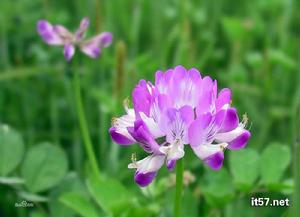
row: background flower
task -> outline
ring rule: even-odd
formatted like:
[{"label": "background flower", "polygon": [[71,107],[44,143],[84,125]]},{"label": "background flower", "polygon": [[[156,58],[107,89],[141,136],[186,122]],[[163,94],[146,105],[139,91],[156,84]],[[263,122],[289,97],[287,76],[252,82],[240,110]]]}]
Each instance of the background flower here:
[{"label": "background flower", "polygon": [[72,33],[62,25],[53,25],[48,22],[49,21],[43,20],[38,21],[37,26],[37,30],[39,34],[46,43],[50,45],[60,45],[64,46],[64,55],[66,60],[70,61],[75,53],[75,47],[78,46],[81,51],[92,58],[97,58],[100,54],[102,49],[110,45],[113,37],[111,33],[107,32],[104,32],[96,36],[95,36],[88,40],[84,41],[84,36],[86,32],[89,25],[89,19],[86,17],[81,20],[79,28],[77,29],[75,33]]}]

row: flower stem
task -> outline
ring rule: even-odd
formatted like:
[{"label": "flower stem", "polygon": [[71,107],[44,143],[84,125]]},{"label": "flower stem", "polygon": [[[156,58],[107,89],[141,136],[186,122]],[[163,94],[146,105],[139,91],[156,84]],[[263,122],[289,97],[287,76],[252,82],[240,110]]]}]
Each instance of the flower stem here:
[{"label": "flower stem", "polygon": [[83,137],[83,140],[86,151],[88,157],[89,163],[92,168],[93,173],[97,176],[99,177],[100,176],[99,169],[96,158],[93,148],[90,136],[86,119],[85,115],[82,101],[81,88],[79,74],[77,73],[73,73],[73,82],[75,97],[76,108],[77,112],[80,129]]},{"label": "flower stem", "polygon": [[176,162],[176,186],[175,193],[174,210],[174,217],[180,217],[181,215],[181,202],[183,187],[183,167],[184,169],[183,162],[183,158],[182,158]]}]

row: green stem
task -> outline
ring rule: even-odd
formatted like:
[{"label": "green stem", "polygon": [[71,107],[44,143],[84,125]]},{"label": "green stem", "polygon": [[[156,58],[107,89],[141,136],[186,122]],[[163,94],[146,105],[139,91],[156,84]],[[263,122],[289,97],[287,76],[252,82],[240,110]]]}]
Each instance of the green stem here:
[{"label": "green stem", "polygon": [[99,174],[99,169],[96,158],[93,148],[90,136],[86,119],[83,106],[82,99],[80,81],[79,74],[75,72],[73,74],[73,82],[75,95],[76,107],[80,128],[83,138],[83,140],[86,151],[90,165],[92,168],[93,173],[99,177],[100,173]]},{"label": "green stem", "polygon": [[180,217],[181,215],[181,202],[183,187],[183,167],[184,169],[183,162],[183,158],[176,162],[176,189],[175,193],[174,210],[174,217]]}]

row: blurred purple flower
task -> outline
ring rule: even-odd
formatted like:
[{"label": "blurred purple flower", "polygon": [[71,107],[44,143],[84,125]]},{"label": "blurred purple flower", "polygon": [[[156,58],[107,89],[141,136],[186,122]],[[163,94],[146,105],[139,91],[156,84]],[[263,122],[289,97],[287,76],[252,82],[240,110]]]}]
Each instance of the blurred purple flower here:
[{"label": "blurred purple flower", "polygon": [[72,33],[62,25],[53,25],[48,22],[49,21],[43,20],[38,21],[37,26],[37,31],[44,41],[46,43],[50,45],[59,46],[64,46],[64,54],[65,58],[69,61],[71,60],[75,52],[75,47],[78,46],[81,51],[92,58],[97,58],[101,53],[102,48],[109,46],[111,44],[113,37],[110,32],[104,32],[100,34],[95,36],[88,40],[84,40],[84,36],[87,29],[89,25],[89,18],[83,18],[78,29],[77,29],[75,33]]},{"label": "blurred purple flower", "polygon": [[140,81],[132,92],[133,104],[133,108],[128,108],[128,105],[125,106],[127,114],[118,118],[113,119],[112,126],[109,131],[113,140],[122,145],[129,145],[137,143],[150,155],[139,161],[134,161],[127,167],[136,169],[135,180],[141,187],[146,186],[151,183],[160,168],[166,163],[167,168],[171,170],[175,167],[176,161],[184,156],[184,146],[189,144],[197,156],[205,162],[210,167],[216,170],[221,168],[223,163],[225,149],[237,150],[245,147],[250,136],[250,132],[244,128],[246,123],[239,121],[236,109],[231,106],[231,90],[226,88],[217,93],[217,82],[212,80],[209,76],[202,78],[198,70],[194,69],[186,70],[183,66],[178,66],[165,72],[160,71],[156,72],[155,85],[144,80]]}]

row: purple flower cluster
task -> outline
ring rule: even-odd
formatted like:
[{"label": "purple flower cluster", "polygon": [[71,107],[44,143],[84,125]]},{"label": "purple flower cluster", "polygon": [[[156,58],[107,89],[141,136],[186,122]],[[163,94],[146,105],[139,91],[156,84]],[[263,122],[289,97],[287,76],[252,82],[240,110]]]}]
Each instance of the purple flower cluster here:
[{"label": "purple flower cluster", "polygon": [[188,70],[181,66],[178,66],[173,69],[170,69],[165,72],[157,71],[155,77],[155,86],[150,82],[142,80],[138,83],[132,93],[133,103],[133,108],[125,107],[127,114],[118,118],[114,118],[112,125],[109,131],[112,138],[115,142],[125,146],[137,143],[150,155],[139,161],[134,161],[127,166],[136,169],[135,178],[136,183],[143,187],[151,183],[160,168],[166,163],[167,168],[171,170],[175,167],[176,161],[184,156],[184,149],[185,145],[190,145],[196,155],[206,163],[211,168],[217,170],[221,168],[223,163],[225,149],[237,150],[245,147],[250,136],[250,132],[245,129],[245,123],[239,121],[236,109],[231,106],[231,90],[227,88],[222,89],[218,94],[216,80],[213,80],[208,76],[202,78],[198,70],[193,68]]},{"label": "purple flower cluster", "polygon": [[88,40],[84,40],[84,35],[89,25],[89,18],[83,18],[78,29],[77,29],[75,33],[72,33],[62,25],[53,25],[48,22],[49,21],[43,20],[38,21],[37,26],[37,30],[39,34],[45,42],[50,45],[64,46],[64,55],[67,60],[70,61],[75,53],[75,47],[78,46],[81,51],[87,55],[92,58],[97,58],[101,53],[101,49],[110,45],[113,38],[112,34],[108,32],[104,32],[100,34],[95,36]]}]

